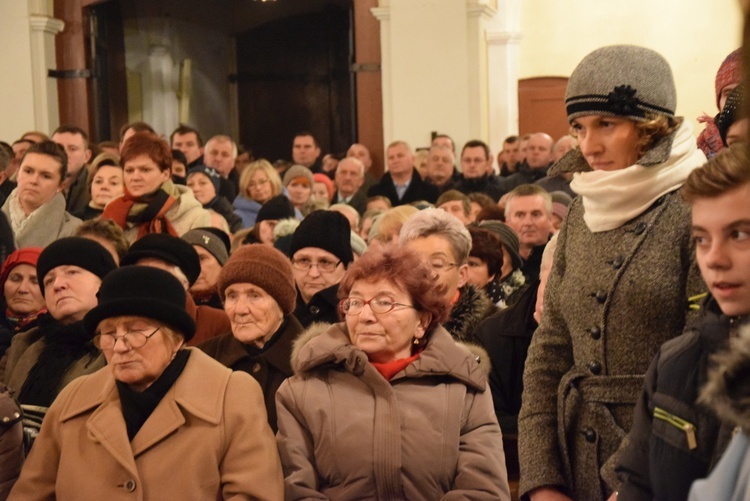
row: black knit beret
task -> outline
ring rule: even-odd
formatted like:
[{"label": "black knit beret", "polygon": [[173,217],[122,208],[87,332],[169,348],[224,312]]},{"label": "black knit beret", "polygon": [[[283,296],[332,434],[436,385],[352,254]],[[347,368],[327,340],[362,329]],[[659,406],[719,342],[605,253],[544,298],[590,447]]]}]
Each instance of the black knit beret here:
[{"label": "black knit beret", "polygon": [[201,271],[199,256],[191,244],[180,238],[165,233],[154,233],[145,235],[132,244],[127,253],[121,260],[121,266],[134,265],[142,258],[156,258],[179,267],[186,277],[190,285],[196,281]]},{"label": "black knit beret", "polygon": [[186,294],[182,284],[170,273],[161,269],[147,266],[124,266],[105,277],[98,293],[98,305],[87,313],[83,321],[85,330],[93,336],[100,322],[108,318],[123,316],[139,316],[155,320],[173,328],[183,335],[187,342],[195,335],[195,323],[190,315],[185,311]]},{"label": "black knit beret", "polygon": [[284,195],[279,195],[267,201],[259,210],[256,219],[256,224],[257,224],[265,220],[281,220],[295,217],[294,207],[289,199]]},{"label": "black knit beret", "polygon": [[324,210],[319,210],[311,213],[302,221],[293,234],[289,250],[289,256],[293,257],[298,250],[309,247],[319,248],[329,252],[337,257],[346,265],[353,261],[353,255],[351,245],[351,227],[349,221],[339,212]]},{"label": "black knit beret", "polygon": [[598,49],[590,53],[580,62],[571,75],[566,90],[565,100],[569,122],[580,116],[593,115],[600,115],[622,117],[637,121],[644,121],[647,113],[674,116],[676,108],[676,90],[672,71],[669,64],[664,57],[651,49],[629,45],[614,45]]},{"label": "black knit beret", "polygon": [[[48,245],[40,254],[37,263],[37,276],[41,285],[46,274],[55,267],[66,265],[73,265],[85,269],[102,279],[109,273],[118,268],[111,254],[99,243],[83,237],[67,237],[55,241]],[[43,284],[40,292],[45,293]]]}]

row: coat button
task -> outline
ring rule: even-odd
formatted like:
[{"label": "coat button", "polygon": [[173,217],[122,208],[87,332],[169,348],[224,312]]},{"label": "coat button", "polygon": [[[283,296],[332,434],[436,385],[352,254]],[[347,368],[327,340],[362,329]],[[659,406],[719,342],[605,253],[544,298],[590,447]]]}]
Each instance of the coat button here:
[{"label": "coat button", "polygon": [[644,233],[647,228],[647,223],[642,221],[637,224],[634,230],[635,235],[640,235]]},{"label": "coat button", "polygon": [[583,432],[584,437],[586,441],[592,443],[596,441],[596,433],[593,429],[589,428],[586,428]]},{"label": "coat button", "polygon": [[135,491],[136,487],[136,483],[134,480],[130,479],[123,484],[124,489],[128,492],[132,492]]},{"label": "coat button", "polygon": [[252,372],[254,373],[258,373],[261,369],[261,364],[256,362],[256,363],[253,364],[252,368]]},{"label": "coat button", "polygon": [[596,326],[589,329],[589,333],[590,333],[592,339],[596,340],[600,339],[601,335],[601,331],[599,327]]},{"label": "coat button", "polygon": [[601,368],[602,370],[601,364],[597,361],[593,361],[589,362],[588,367],[592,374],[597,375],[601,374]]},{"label": "coat button", "polygon": [[320,308],[314,305],[310,307],[309,310],[313,315],[316,315],[320,313]]},{"label": "coat button", "polygon": [[624,263],[625,258],[623,258],[625,257],[621,255],[617,257],[613,261],[612,265],[615,270],[620,269]]},{"label": "coat button", "polygon": [[595,293],[595,297],[597,301],[601,304],[603,304],[606,300],[608,295],[606,290],[600,290]]}]

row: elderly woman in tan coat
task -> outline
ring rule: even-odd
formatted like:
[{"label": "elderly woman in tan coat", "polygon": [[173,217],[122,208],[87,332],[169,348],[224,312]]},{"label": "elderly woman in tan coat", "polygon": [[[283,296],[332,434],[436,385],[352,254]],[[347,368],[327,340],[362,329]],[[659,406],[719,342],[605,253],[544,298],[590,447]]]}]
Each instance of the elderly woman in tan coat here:
[{"label": "elderly woman in tan coat", "polygon": [[443,294],[436,294],[432,272],[412,250],[388,246],[381,251],[368,251],[350,267],[339,288],[340,308],[346,321],[318,332],[310,331],[296,343],[291,361],[296,375],[284,382],[277,393],[278,427],[277,440],[285,473],[286,499],[408,499],[412,501],[445,499],[510,500],[501,435],[483,372],[472,354],[455,342],[439,322],[446,317],[448,306]]},{"label": "elderly woman in tan coat", "polygon": [[112,272],[102,283],[98,306],[88,313],[83,323],[107,358],[108,366],[91,375],[76,379],[60,394],[48,412],[41,431],[9,499],[146,499],[248,499],[279,500],[283,498],[283,483],[278,455],[266,417],[261,390],[249,375],[227,369],[198,350],[183,346],[195,333],[195,323],[185,311],[185,291],[179,281],[166,271],[146,266],[128,266]]},{"label": "elderly woman in tan coat", "polygon": [[519,418],[520,491],[532,500],[604,499],[619,488],[614,469],[617,451],[632,424],[634,407],[652,357],[663,342],[681,333],[688,313],[688,298],[703,289],[692,250],[689,209],[677,192],[689,174],[705,162],[688,123],[675,116],[676,92],[669,62],[652,50],[633,46],[609,46],[588,54],[571,75],[566,92],[567,117],[580,145],[561,158],[552,170],[576,172],[570,186],[578,195],[561,230],[544,299],[544,313],[530,345],[525,367],[523,402]]}]

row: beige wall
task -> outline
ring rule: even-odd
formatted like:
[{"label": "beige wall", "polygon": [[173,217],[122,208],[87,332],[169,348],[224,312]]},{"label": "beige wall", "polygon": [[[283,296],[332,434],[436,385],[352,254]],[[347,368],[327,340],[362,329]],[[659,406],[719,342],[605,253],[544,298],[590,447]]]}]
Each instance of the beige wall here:
[{"label": "beige wall", "polygon": [[10,143],[19,138],[25,132],[35,128],[31,52],[31,31],[29,21],[29,7],[26,2],[17,0],[2,2],[0,10],[0,48],[0,67],[5,68],[0,86],[0,140]]},{"label": "beige wall", "polygon": [[694,119],[704,112],[710,115],[717,114],[714,95],[714,81],[717,69],[727,54],[741,45],[742,14],[738,0],[630,0],[619,2],[608,0],[578,0],[571,2],[556,0],[523,0],[521,14],[520,78],[544,76],[568,76],[583,57],[596,48],[607,45],[625,43],[642,45],[656,50],[665,56],[672,66],[678,92],[677,113],[693,121],[697,133],[703,127]]}]

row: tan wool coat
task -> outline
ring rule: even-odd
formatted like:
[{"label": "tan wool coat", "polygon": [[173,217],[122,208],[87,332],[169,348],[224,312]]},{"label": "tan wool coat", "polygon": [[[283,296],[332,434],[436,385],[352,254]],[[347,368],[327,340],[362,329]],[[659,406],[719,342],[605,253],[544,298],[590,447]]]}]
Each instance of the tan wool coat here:
[{"label": "tan wool coat", "polygon": [[278,500],[283,499],[283,481],[280,463],[273,436],[267,423],[262,393],[258,385],[249,375],[229,370],[197,349],[187,348],[191,353],[183,371],[131,442],[128,437],[115,381],[109,367],[76,380],[65,388],[50,408],[38,437],[9,499],[26,501],[40,499],[155,500],[186,500],[245,499]]}]

